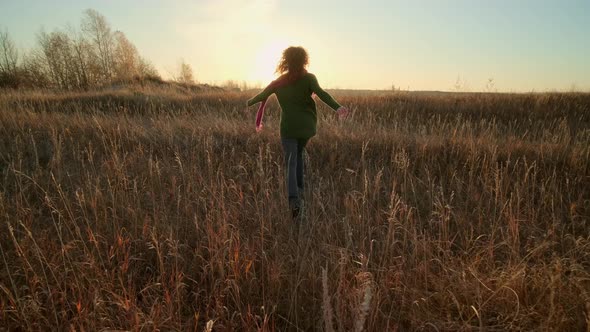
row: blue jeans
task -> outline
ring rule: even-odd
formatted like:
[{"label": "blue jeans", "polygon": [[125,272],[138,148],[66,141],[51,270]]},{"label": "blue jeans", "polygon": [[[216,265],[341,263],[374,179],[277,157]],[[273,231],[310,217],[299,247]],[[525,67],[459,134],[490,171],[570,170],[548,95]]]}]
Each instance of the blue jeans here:
[{"label": "blue jeans", "polygon": [[287,187],[289,202],[292,204],[298,204],[302,197],[304,185],[304,165],[303,152],[308,141],[308,139],[295,139],[281,138],[282,145],[284,150],[287,175]]}]

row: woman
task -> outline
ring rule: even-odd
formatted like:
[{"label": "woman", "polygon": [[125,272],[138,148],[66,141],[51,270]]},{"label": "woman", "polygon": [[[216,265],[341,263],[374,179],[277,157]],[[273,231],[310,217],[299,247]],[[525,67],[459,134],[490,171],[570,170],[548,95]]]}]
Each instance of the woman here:
[{"label": "woman", "polygon": [[306,67],[308,63],[308,55],[305,49],[301,47],[289,47],[283,51],[282,57],[277,67],[276,72],[281,75],[278,79],[269,84],[263,91],[248,101],[246,105],[251,106],[257,103],[262,102],[257,119],[257,129],[261,129],[260,122],[267,98],[274,93],[277,97],[282,111],[280,119],[280,135],[285,157],[287,173],[287,184],[289,204],[293,218],[298,218],[302,205],[302,197],[304,185],[303,178],[304,165],[303,152],[309,139],[316,134],[317,120],[317,112],[312,93],[316,94],[321,100],[337,112],[340,117],[347,117],[348,109],[342,106],[320,87],[316,78],[313,74],[307,72]]}]

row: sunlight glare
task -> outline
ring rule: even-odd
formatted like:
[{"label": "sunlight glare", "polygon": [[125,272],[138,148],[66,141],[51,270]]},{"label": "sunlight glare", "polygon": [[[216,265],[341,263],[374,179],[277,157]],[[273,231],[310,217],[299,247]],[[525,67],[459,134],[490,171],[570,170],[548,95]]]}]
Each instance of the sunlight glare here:
[{"label": "sunlight glare", "polygon": [[283,50],[287,48],[289,45],[285,40],[275,40],[266,44],[256,53],[255,64],[250,75],[250,80],[260,82],[264,84],[268,83],[276,78],[275,70]]}]

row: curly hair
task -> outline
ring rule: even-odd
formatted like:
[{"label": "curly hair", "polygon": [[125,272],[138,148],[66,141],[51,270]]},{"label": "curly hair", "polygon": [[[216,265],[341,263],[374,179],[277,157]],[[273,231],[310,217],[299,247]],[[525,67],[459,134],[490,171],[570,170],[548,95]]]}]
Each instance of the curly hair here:
[{"label": "curly hair", "polygon": [[276,71],[279,75],[286,74],[284,73],[293,74],[297,74],[303,72],[305,68],[309,61],[308,52],[302,47],[297,47],[291,46],[284,50],[282,54],[282,57],[277,66]]}]

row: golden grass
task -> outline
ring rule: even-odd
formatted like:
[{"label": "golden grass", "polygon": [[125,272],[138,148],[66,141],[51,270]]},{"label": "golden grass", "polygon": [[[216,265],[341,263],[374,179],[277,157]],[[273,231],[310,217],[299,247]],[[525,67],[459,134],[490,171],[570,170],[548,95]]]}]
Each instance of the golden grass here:
[{"label": "golden grass", "polygon": [[163,91],[125,91],[57,94],[45,92],[3,93],[0,98],[0,326],[12,330],[253,330],[314,330],[425,331],[589,330],[590,305],[590,96],[586,94],[538,94],[516,95],[472,94],[450,95],[398,93],[368,95],[335,93],[339,100],[355,110],[351,120],[342,124],[321,104],[319,134],[309,144],[306,198],[306,222],[296,234],[286,204],[276,102],[270,104],[264,133],[254,133],[254,109],[247,115],[241,111],[249,94],[213,92],[192,95]]}]

